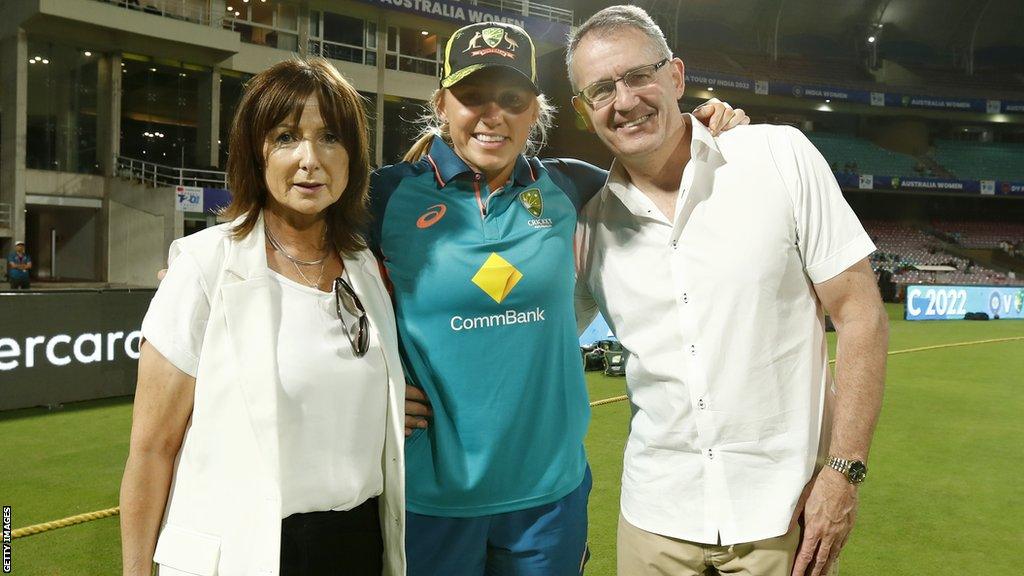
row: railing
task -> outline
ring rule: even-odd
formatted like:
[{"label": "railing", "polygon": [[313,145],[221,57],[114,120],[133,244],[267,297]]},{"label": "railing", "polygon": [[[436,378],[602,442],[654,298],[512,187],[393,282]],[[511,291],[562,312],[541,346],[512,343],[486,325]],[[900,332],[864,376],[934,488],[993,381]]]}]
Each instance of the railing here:
[{"label": "railing", "polygon": [[435,77],[439,75],[439,66],[442,64],[435,59],[398,54],[394,52],[387,52],[384,66],[388,69],[421,74]]},{"label": "railing", "polygon": [[9,230],[13,228],[13,206],[9,203],[0,203],[0,228],[5,228]]},{"label": "railing", "polygon": [[95,0],[108,4],[118,6],[122,8],[179,20],[182,20],[208,26],[221,26],[220,20],[215,21],[211,18],[209,1],[201,0]]},{"label": "railing", "polygon": [[366,49],[365,47],[312,38],[309,41],[309,54],[317,56],[368,65],[376,65],[376,51],[372,49]]},{"label": "railing", "polygon": [[572,10],[536,3],[531,1],[513,0],[470,0],[470,3],[482,6],[496,8],[504,12],[518,13],[527,16],[536,17],[572,26],[574,14]]},{"label": "railing", "polygon": [[239,33],[241,41],[252,44],[261,45],[284,50],[294,51],[298,50],[298,31],[283,29],[241,18],[225,17],[222,21],[222,27]]},{"label": "railing", "polygon": [[[212,18],[210,11],[210,3],[194,0],[94,0],[123,8],[204,25],[218,27],[222,25],[221,18]],[[501,11],[520,14],[566,24],[572,26],[574,14],[572,10],[522,0],[466,0],[470,4],[494,8]],[[259,25],[249,21],[238,20],[237,24]],[[224,21],[233,20],[225,17]],[[234,29],[233,25],[227,27]]]},{"label": "railing", "polygon": [[185,168],[167,166],[141,160],[118,156],[116,160],[117,169],[116,173],[118,177],[138,181],[144,184],[155,186],[188,186],[205,187],[227,189],[226,172],[220,171]]}]

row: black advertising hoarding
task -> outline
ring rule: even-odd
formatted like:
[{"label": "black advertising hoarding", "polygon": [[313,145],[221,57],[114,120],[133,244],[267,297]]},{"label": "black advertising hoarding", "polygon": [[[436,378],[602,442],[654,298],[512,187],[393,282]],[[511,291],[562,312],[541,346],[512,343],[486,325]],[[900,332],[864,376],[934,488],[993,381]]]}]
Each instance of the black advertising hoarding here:
[{"label": "black advertising hoarding", "polygon": [[133,394],[135,385],[142,320],[155,291],[151,289],[132,290],[9,292],[0,292],[0,410],[37,406]]}]

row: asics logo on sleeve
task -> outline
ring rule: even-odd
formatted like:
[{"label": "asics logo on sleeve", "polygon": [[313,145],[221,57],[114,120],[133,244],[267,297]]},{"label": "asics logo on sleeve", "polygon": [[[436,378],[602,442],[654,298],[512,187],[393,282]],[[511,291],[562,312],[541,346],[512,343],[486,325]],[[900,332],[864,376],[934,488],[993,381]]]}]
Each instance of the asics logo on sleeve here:
[{"label": "asics logo on sleeve", "polygon": [[445,203],[434,205],[428,208],[427,212],[421,215],[417,221],[416,226],[421,229],[426,229],[438,222],[445,214],[447,209]]}]

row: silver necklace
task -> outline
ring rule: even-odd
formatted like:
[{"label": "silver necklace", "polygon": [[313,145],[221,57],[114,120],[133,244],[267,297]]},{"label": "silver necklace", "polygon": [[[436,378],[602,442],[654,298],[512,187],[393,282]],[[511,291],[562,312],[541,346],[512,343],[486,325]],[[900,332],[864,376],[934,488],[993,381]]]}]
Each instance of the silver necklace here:
[{"label": "silver necklace", "polygon": [[295,262],[292,263],[298,273],[309,286],[315,288],[319,289],[320,282],[322,279],[325,268],[326,262],[321,262],[320,266],[320,270],[315,282],[310,282],[310,281]]},{"label": "silver necklace", "polygon": [[[318,289],[323,276],[329,251],[325,251],[324,255],[319,259],[311,261],[305,261],[292,256],[287,251],[274,236],[269,227],[265,222],[265,232],[273,248],[287,258],[293,265],[296,271],[306,284],[314,288]],[[311,266],[320,265],[320,270],[315,282],[311,282],[298,265]],[[322,236],[322,243],[326,236],[326,226]]]},{"label": "silver necklace", "polygon": [[[318,264],[323,264],[329,253],[329,251],[325,250],[324,255],[316,260],[308,261],[302,260],[289,254],[280,242],[276,238],[271,231],[268,225],[265,222],[265,228],[266,234],[271,244],[275,249],[283,254],[288,260],[297,265],[300,264],[306,266],[314,266]],[[322,243],[326,236],[326,225],[322,235]]]}]

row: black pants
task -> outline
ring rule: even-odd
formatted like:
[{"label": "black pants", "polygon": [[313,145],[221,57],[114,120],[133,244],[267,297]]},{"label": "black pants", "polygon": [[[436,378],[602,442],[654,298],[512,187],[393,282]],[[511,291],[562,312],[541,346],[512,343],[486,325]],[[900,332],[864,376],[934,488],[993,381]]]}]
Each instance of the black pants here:
[{"label": "black pants", "polygon": [[17,289],[30,289],[30,282],[29,278],[19,279],[13,279],[9,277],[10,286],[12,290]]},{"label": "black pants", "polygon": [[294,514],[282,520],[280,576],[380,576],[383,569],[383,543],[378,512],[378,498],[372,498],[352,510],[340,512],[332,511]]}]

